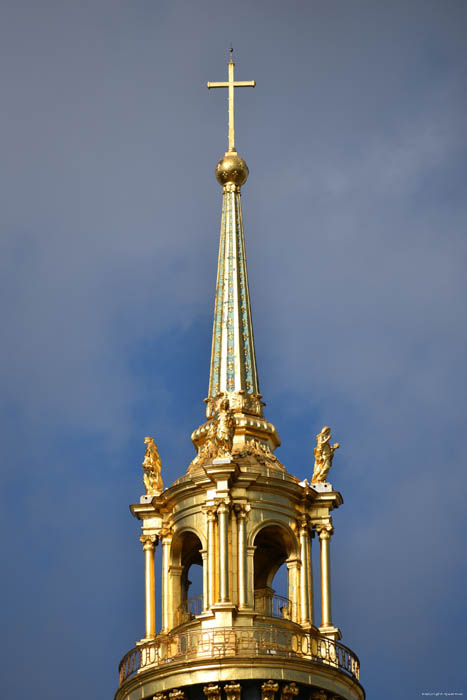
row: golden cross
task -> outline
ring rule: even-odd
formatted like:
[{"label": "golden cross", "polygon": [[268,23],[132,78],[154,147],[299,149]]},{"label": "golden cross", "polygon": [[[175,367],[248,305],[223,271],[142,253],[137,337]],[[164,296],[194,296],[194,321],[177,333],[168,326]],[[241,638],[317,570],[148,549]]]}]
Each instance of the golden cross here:
[{"label": "golden cross", "polygon": [[230,59],[228,65],[228,82],[207,82],[207,88],[228,88],[228,103],[229,125],[228,140],[229,138],[229,152],[235,152],[234,123],[234,87],[255,87],[255,81],[234,81],[234,68],[235,64],[232,57],[233,49],[230,47]]}]

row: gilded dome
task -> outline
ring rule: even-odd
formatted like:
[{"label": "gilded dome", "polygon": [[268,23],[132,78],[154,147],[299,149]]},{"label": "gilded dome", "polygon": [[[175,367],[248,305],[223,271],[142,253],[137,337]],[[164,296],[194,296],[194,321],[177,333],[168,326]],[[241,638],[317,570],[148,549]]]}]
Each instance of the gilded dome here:
[{"label": "gilded dome", "polygon": [[235,153],[231,152],[227,152],[225,156],[219,161],[216,167],[216,178],[221,185],[232,183],[240,186],[245,183],[249,173],[249,171],[245,161]]}]

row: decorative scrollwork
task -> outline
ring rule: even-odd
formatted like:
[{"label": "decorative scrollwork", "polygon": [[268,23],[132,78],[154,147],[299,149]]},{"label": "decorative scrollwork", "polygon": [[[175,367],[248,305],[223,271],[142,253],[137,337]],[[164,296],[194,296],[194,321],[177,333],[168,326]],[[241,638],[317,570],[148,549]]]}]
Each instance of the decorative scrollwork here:
[{"label": "decorative scrollwork", "polygon": [[233,438],[235,431],[235,424],[234,413],[227,398],[223,398],[218,407],[218,411],[216,417],[211,419],[207,426],[207,434],[205,442],[199,449],[198,454],[191,463],[190,467],[201,465],[213,459],[217,458],[230,457],[232,453]]},{"label": "decorative scrollwork", "polygon": [[254,456],[257,461],[263,465],[274,464],[282,466],[278,458],[274,455],[269,446],[266,442],[257,438],[252,438],[247,441],[245,448],[240,451],[235,452],[235,457],[240,458],[250,456]]}]

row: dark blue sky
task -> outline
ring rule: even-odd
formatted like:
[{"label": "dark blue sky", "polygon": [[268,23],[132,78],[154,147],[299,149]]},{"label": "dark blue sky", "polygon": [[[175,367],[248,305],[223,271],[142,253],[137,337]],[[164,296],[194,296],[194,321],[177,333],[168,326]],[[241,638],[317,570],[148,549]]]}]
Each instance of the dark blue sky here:
[{"label": "dark blue sky", "polygon": [[119,660],[143,633],[143,560],[137,524],[127,506],[140,498],[144,435],[154,435],[161,451],[165,485],[183,473],[194,453],[188,436],[203,420],[208,377],[221,199],[213,168],[226,149],[226,95],[204,89],[205,81],[225,80],[228,46],[234,44],[238,80],[257,80],[256,90],[237,91],[237,148],[251,170],[242,194],[259,376],[268,419],[276,425],[283,444],[277,453],[292,474],[311,478],[315,435],[327,423],[340,444],[331,479],[346,501],[336,514],[332,547],[334,620],[361,660],[361,677],[370,700],[416,699],[423,692],[467,692],[465,660],[466,416],[467,6],[462,1],[259,1],[95,0],[91,2],[4,0],[0,8],[0,188],[2,320],[2,509],[3,695],[10,700],[99,700],[113,697]]}]

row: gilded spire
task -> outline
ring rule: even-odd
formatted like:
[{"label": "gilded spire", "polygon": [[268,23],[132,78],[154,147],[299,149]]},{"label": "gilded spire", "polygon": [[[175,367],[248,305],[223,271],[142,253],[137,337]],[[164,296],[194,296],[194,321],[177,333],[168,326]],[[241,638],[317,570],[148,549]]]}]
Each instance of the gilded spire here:
[{"label": "gilded spire", "polygon": [[199,452],[191,466],[196,467],[219,455],[221,426],[229,424],[229,452],[238,454],[243,450],[254,451],[275,465],[279,464],[271,452],[281,443],[274,427],[264,419],[257,372],[248,282],[241,203],[241,186],[246,182],[249,172],[246,163],[235,151],[234,116],[234,87],[255,87],[255,81],[234,81],[234,64],[231,51],[229,64],[229,81],[222,83],[207,83],[208,88],[226,87],[229,91],[229,149],[216,166],[216,177],[223,188],[223,200],[210,372],[209,389],[207,401],[207,422],[194,431],[192,439]]},{"label": "gilded spire", "polygon": [[233,167],[230,173],[223,161],[233,159],[229,155],[220,162],[221,177],[217,174],[220,181],[228,180],[223,186],[223,201],[217,281],[212,345],[211,366],[208,397],[214,397],[221,393],[240,392],[257,395],[259,391],[255,354],[246,261],[240,193],[239,176],[249,172],[242,160],[243,169]]},{"label": "gilded spire", "polygon": [[234,117],[234,87],[255,87],[255,81],[235,81],[234,74],[233,48],[231,46],[228,67],[228,82],[207,82],[207,88],[228,88],[228,135],[229,149],[216,166],[216,176],[223,189],[223,202],[214,321],[209,389],[208,398],[213,398],[222,393],[242,393],[255,395],[259,393],[252,324],[246,262],[240,194],[240,188],[246,181],[249,172],[245,161],[237,155],[235,148]]}]

